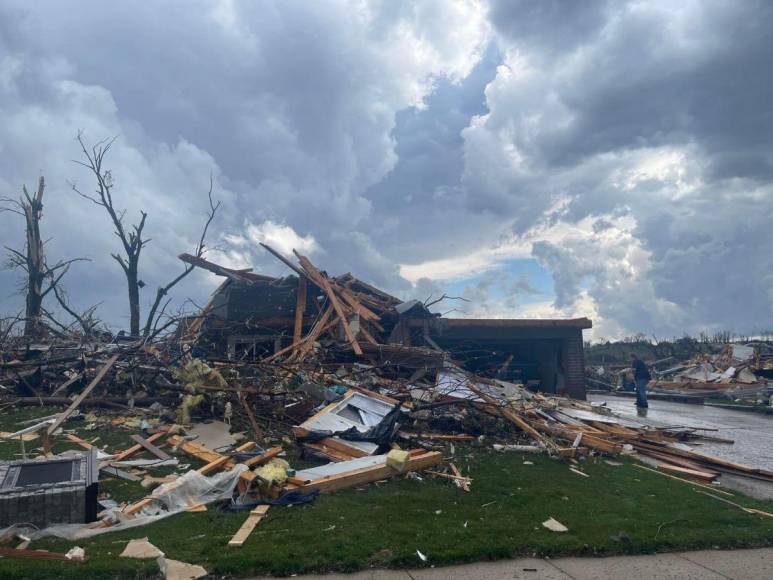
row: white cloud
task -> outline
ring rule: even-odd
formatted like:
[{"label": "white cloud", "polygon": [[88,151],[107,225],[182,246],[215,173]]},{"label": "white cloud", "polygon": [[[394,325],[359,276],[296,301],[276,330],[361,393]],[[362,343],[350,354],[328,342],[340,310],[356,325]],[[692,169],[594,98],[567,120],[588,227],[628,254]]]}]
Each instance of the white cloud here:
[{"label": "white cloud", "polygon": [[253,224],[248,224],[246,228],[247,235],[254,244],[265,243],[283,254],[289,256],[293,256],[293,249],[302,254],[312,254],[320,250],[319,246],[312,235],[301,236],[297,233],[289,226],[285,224],[279,224],[267,219],[262,223],[257,225]]}]

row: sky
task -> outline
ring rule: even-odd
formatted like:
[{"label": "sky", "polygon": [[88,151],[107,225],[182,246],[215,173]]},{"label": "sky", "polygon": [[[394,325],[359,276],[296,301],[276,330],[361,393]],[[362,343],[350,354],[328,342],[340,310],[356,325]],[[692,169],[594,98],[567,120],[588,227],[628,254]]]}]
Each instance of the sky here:
[{"label": "sky", "polygon": [[[81,310],[99,302],[99,315],[115,329],[129,326],[124,276],[110,254],[120,248],[102,209],[73,193],[72,186],[92,192],[95,180],[79,164],[78,132],[89,143],[117,137],[105,161],[113,177],[116,202],[130,225],[146,210],[149,242],[140,263],[144,312],[159,287],[183,269],[177,254],[193,251],[205,218],[210,177],[222,206],[209,232],[207,257],[215,262],[271,275],[287,275],[288,269],[258,246],[265,241],[286,254],[295,248],[332,274],[349,272],[405,299],[454,296],[435,307],[450,316],[532,318],[590,317],[595,325],[585,338],[612,339],[640,333],[660,338],[723,330],[752,334],[773,329],[773,34],[773,3],[767,1],[375,0],[272,1],[194,0],[131,2],[6,0],[0,4],[0,197],[16,197],[44,175],[47,183],[43,227],[49,261],[83,256],[63,280],[71,303]],[[219,279],[198,270],[175,289],[175,307],[203,305]],[[18,271],[0,270],[0,313],[13,314],[22,309]],[[0,213],[0,245],[18,247],[23,243],[23,225],[14,214]]]}]

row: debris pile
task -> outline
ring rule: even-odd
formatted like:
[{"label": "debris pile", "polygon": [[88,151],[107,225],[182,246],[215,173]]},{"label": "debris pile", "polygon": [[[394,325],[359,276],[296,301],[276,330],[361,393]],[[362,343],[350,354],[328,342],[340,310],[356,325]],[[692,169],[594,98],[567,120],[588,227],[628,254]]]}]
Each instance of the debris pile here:
[{"label": "debris pile", "polygon": [[680,392],[720,398],[726,398],[742,400],[758,400],[767,405],[773,392],[773,386],[769,385],[769,380],[773,366],[773,349],[767,343],[747,344],[728,344],[717,354],[705,354],[697,356],[683,363],[664,370],[655,372],[656,378],[648,386],[652,391]]},{"label": "debris pile", "polygon": [[[173,334],[151,343],[130,337],[93,342],[60,339],[37,345],[20,342],[4,346],[0,363],[0,381],[4,411],[24,405],[63,405],[66,409],[2,436],[18,443],[25,460],[31,437],[39,437],[44,459],[52,457],[52,445],[63,441],[94,452],[100,476],[140,481],[147,494],[127,503],[105,502],[93,521],[59,519],[33,537],[49,534],[75,539],[150,523],[183,511],[203,511],[217,501],[247,514],[243,524],[227,544],[240,547],[271,507],[313,502],[317,495],[422,471],[427,476],[443,478],[463,492],[474,492],[474,480],[443,457],[459,443],[501,450],[545,453],[568,463],[568,470],[583,477],[582,459],[592,455],[641,454],[656,461],[658,471],[707,483],[724,472],[773,481],[773,473],[694,452],[683,443],[698,440],[718,441],[703,429],[652,425],[612,415],[603,405],[536,392],[503,370],[509,362],[492,373],[473,372],[432,340],[420,321],[434,318],[425,304],[417,301],[403,302],[349,275],[331,277],[297,253],[297,263],[265,246],[295,274],[281,279],[227,268],[187,254],[180,259],[226,278],[199,316],[184,320]],[[70,431],[75,423],[130,430],[135,445],[119,450],[80,438]],[[164,557],[147,542],[126,550],[135,557]],[[734,376],[751,367],[732,360]],[[550,529],[559,530],[560,523],[548,521]],[[231,432],[245,433],[242,443]]]}]

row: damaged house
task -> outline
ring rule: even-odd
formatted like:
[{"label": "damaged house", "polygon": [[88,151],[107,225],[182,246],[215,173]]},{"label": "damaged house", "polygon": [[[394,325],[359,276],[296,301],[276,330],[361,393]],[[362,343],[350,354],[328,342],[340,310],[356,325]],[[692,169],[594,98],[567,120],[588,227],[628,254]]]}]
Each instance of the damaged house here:
[{"label": "damaged house", "polygon": [[[302,358],[311,351],[327,330],[332,335],[327,346],[336,350],[340,361],[341,348],[351,351],[351,363],[396,364],[419,373],[436,372],[453,361],[464,362],[465,368],[482,376],[523,385],[531,390],[584,399],[585,391],[582,330],[593,327],[588,318],[566,320],[445,318],[430,312],[422,302],[415,300],[404,302],[348,274],[332,278],[320,272],[303,256],[298,256],[305,268],[299,268],[270,248],[265,247],[297,274],[281,278],[259,275],[247,270],[233,270],[187,254],[179,256],[184,261],[227,278],[213,295],[202,316],[189,323],[183,331],[196,338],[196,347],[230,360],[272,360],[291,351]],[[340,318],[345,318],[348,324],[340,324]]]}]

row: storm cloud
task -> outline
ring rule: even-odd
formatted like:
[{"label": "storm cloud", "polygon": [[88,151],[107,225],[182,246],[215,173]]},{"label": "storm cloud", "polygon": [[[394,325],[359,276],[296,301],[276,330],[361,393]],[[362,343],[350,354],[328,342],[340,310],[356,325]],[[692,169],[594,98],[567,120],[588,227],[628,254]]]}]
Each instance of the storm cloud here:
[{"label": "storm cloud", "polygon": [[[73,194],[70,184],[92,189],[93,181],[76,163],[78,130],[91,142],[118,136],[109,162],[127,221],[146,209],[151,242],[140,268],[148,303],[155,287],[181,268],[175,255],[193,248],[203,220],[210,177],[223,208],[211,231],[212,258],[275,275],[286,271],[256,244],[266,240],[285,251],[297,246],[330,272],[350,271],[408,299],[453,288],[472,301],[453,316],[592,316],[597,338],[644,332],[665,335],[721,329],[750,333],[773,328],[773,67],[773,6],[768,2],[705,2],[438,1],[202,2],[4,2],[0,11],[0,196],[14,196],[43,173],[48,181],[44,222],[51,257],[88,256],[93,262],[75,265],[67,280],[68,293],[80,308],[102,300],[101,315],[117,328],[127,324],[121,272],[109,256],[117,242],[99,209]],[[178,294],[202,303],[217,281],[198,271]],[[0,272],[2,312],[18,309],[14,272]],[[18,246],[22,226],[12,215],[0,214],[0,243]],[[517,264],[532,262],[546,280],[533,280]],[[534,287],[551,287],[547,296]]]}]

